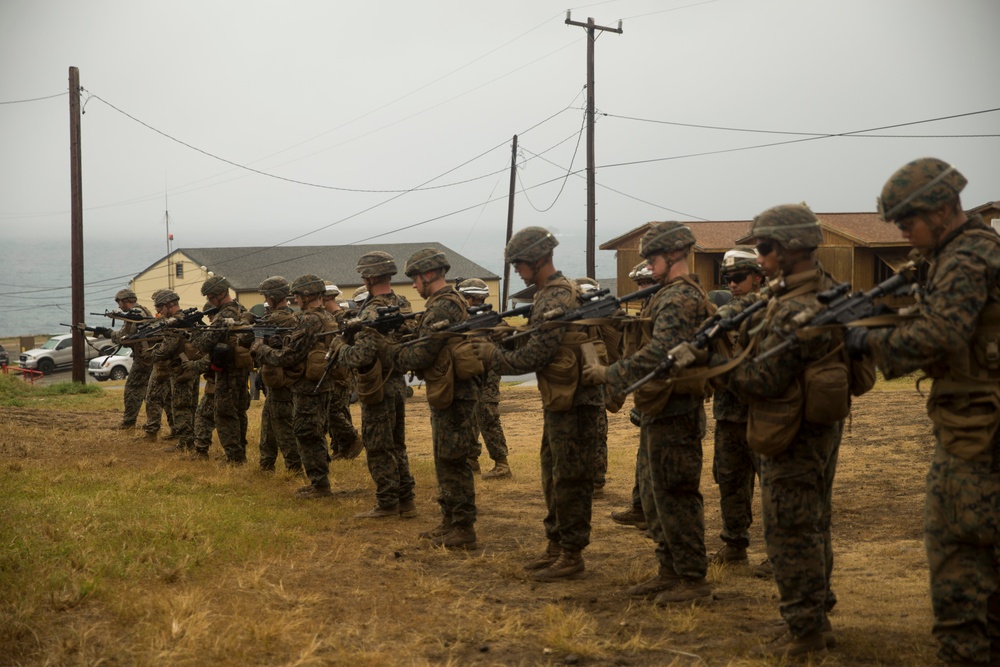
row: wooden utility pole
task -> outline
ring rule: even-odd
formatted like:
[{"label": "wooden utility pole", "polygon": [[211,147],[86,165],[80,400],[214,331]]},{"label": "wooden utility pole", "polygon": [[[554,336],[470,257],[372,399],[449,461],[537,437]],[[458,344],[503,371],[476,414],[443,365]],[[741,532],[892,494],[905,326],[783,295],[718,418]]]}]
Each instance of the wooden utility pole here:
[{"label": "wooden utility pole", "polygon": [[613,28],[595,25],[594,19],[590,18],[584,23],[571,20],[571,12],[567,10],[565,24],[586,28],[587,32],[587,219],[586,248],[587,276],[596,279],[595,245],[596,225],[596,198],[594,118],[595,110],[594,71],[594,46],[596,30],[622,34],[622,23],[620,19],[617,28]]},{"label": "wooden utility pole", "polygon": [[[71,321],[74,325],[85,321],[84,286],[83,214],[82,195],[81,121],[79,71],[77,67],[69,67],[70,144],[71,174]],[[73,328],[72,364],[72,382],[86,383],[85,352],[86,342],[86,332]]]},{"label": "wooden utility pole", "polygon": [[[505,245],[510,241],[513,233],[513,221],[516,174],[517,146],[518,139],[517,135],[513,135],[508,207],[507,226],[506,230]],[[504,265],[504,274],[502,294],[502,298],[499,305],[501,312],[508,309],[507,301],[509,294],[510,266],[505,260]]]}]

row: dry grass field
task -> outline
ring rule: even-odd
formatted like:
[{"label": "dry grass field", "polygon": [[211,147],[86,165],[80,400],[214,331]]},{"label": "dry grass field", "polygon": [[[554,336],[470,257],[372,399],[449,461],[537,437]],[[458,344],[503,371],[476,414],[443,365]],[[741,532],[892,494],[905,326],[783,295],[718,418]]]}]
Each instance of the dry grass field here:
[{"label": "dry grass field", "polygon": [[[220,463],[217,443],[210,463],[189,461],[161,451],[167,443],[112,429],[120,418],[121,392],[106,382],[107,390],[80,396],[28,395],[6,401],[0,420],[0,665],[776,665],[744,657],[753,646],[780,631],[774,583],[752,578],[747,567],[711,567],[715,598],[711,604],[664,609],[630,600],[623,591],[655,570],[652,543],[637,530],[614,525],[608,514],[628,504],[637,434],[624,411],[611,417],[609,486],[605,497],[596,501],[586,577],[548,585],[529,580],[520,565],[544,545],[538,461],[542,409],[535,389],[504,386],[502,409],[515,478],[477,483],[479,550],[456,553],[419,544],[415,534],[438,523],[426,401],[420,389],[408,403],[407,424],[411,463],[417,482],[418,518],[362,522],[351,517],[373,503],[373,486],[362,459],[331,464],[334,499],[300,502],[291,493],[302,481],[255,471],[260,403],[251,407],[250,465],[235,470]],[[831,618],[840,643],[823,665],[934,665],[926,566],[922,541],[923,478],[932,447],[922,401],[909,382],[884,383],[857,403],[842,446],[834,501],[835,585],[840,601]],[[712,432],[705,438],[704,492],[709,550],[720,547],[718,493],[711,479]],[[752,528],[751,564],[764,557],[759,523]]]}]

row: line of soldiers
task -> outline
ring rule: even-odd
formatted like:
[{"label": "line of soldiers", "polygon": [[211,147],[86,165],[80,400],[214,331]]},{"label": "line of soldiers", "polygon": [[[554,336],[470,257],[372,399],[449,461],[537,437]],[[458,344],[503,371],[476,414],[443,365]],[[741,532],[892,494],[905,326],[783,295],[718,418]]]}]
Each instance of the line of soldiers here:
[{"label": "line of soldiers", "polygon": [[[706,397],[714,392],[715,438],[714,477],[720,489],[723,547],[710,558],[721,563],[745,563],[755,476],[760,480],[766,563],[779,591],[785,634],[756,648],[755,654],[788,658],[822,655],[837,643],[828,615],[838,601],[830,585],[833,562],[831,534],[832,490],[843,426],[852,401],[874,385],[874,361],[889,378],[920,370],[934,380],[928,405],[937,444],[927,484],[925,529],[939,657],[948,665],[980,665],[1000,662],[1000,271],[1000,235],[962,210],[959,195],[967,181],[954,167],[928,157],[904,165],[886,183],[878,200],[881,218],[896,225],[930,271],[916,306],[906,317],[881,317],[812,328],[808,323],[827,308],[834,283],[814,255],[824,239],[820,222],[805,204],[775,206],[754,217],[750,230],[755,252],[738,247],[724,257],[723,273],[734,298],[719,309],[687,267],[695,238],[682,222],[655,223],[643,237],[633,279],[661,284],[637,317],[573,322],[552,315],[572,311],[587,296],[552,263],[556,237],[539,227],[517,231],[504,249],[504,259],[535,292],[531,315],[517,346],[498,335],[461,336],[448,333],[469,318],[468,301],[447,281],[448,259],[433,247],[412,255],[403,270],[426,303],[426,311],[388,332],[365,326],[348,331],[323,305],[328,286],[315,275],[301,276],[289,286],[300,307],[290,335],[250,345],[263,373],[275,368],[291,395],[291,429],[296,447],[274,438],[292,470],[295,453],[310,483],[298,492],[304,497],[330,496],[325,435],[335,378],[323,369],[353,374],[362,404],[362,434],[378,502],[360,518],[411,517],[417,513],[405,445],[404,371],[415,371],[427,385],[441,521],[419,538],[448,548],[469,549],[477,546],[475,488],[471,462],[478,452],[485,375],[536,373],[544,411],[540,454],[546,547],[523,567],[537,581],[556,581],[581,575],[590,538],[593,497],[602,475],[600,453],[607,436],[607,410],[618,409],[633,389],[639,437],[632,507],[612,515],[620,523],[643,524],[655,544],[656,573],[627,592],[661,606],[711,601],[701,488]],[[387,312],[410,313],[409,303],[390,289],[389,280],[397,271],[393,257],[377,252],[362,256],[358,266],[368,292],[357,318],[372,325]],[[187,394],[180,378],[190,371],[230,372],[226,357],[214,355],[171,365],[174,423],[184,447],[194,442],[177,422]],[[156,350],[154,361],[178,360],[191,343],[203,351],[219,348],[218,333],[201,331],[174,351]],[[238,420],[226,424],[225,453],[238,463]],[[165,318],[174,314],[177,301],[161,294],[155,303]],[[739,325],[724,336],[709,337],[704,333],[728,321]],[[207,283],[202,292],[220,309],[228,303]],[[214,407],[217,427],[222,406],[217,382]],[[611,323],[621,328],[617,339],[601,330]],[[231,327],[236,312],[212,320]],[[507,453],[497,448],[497,469]]]}]

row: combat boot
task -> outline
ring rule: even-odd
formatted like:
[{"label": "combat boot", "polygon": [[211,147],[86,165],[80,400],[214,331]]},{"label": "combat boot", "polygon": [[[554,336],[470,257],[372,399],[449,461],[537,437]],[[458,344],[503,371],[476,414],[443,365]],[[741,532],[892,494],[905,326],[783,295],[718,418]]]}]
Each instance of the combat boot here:
[{"label": "combat boot", "polygon": [[613,521],[621,525],[632,526],[639,528],[641,530],[646,530],[647,526],[644,514],[641,507],[632,507],[628,509],[612,512],[610,515]]},{"label": "combat boot", "polygon": [[310,486],[301,491],[296,494],[299,499],[311,499],[327,498],[333,495],[330,486],[316,486],[310,485]]},{"label": "combat boot", "polygon": [[208,451],[204,450],[196,450],[191,451],[189,456],[190,460],[199,461],[206,461],[210,460],[210,456]]},{"label": "combat boot", "polygon": [[557,561],[563,550],[558,542],[549,541],[545,552],[537,558],[530,561],[524,565],[524,570],[529,571],[540,570],[548,567]]},{"label": "combat boot", "polygon": [[470,457],[468,460],[471,468],[474,473],[478,473],[482,470],[479,462],[478,457],[474,458]]},{"label": "combat boot", "polygon": [[832,649],[836,647],[837,643],[829,618],[825,617],[823,623],[820,628],[820,631],[824,639],[824,642],[827,649]]},{"label": "combat boot", "polygon": [[122,422],[115,428],[118,430],[133,430],[136,426],[136,421],[130,422]]},{"label": "combat boot", "polygon": [[442,546],[453,549],[475,549],[477,538],[473,525],[454,525],[452,530],[443,535],[436,537],[431,542],[437,546]]},{"label": "combat boot", "polygon": [[638,599],[644,599],[664,591],[669,590],[678,584],[682,579],[673,569],[660,565],[657,574],[651,578],[627,589],[627,593],[631,598]]},{"label": "combat boot", "polygon": [[768,579],[773,579],[774,575],[772,566],[768,558],[766,558],[752,570],[752,574],[754,577]]},{"label": "combat boot", "polygon": [[482,479],[499,479],[512,477],[512,473],[506,458],[497,460],[492,470],[489,471],[482,474]]},{"label": "combat boot", "polygon": [[802,637],[795,637],[787,631],[773,641],[758,646],[749,652],[748,656],[755,657],[792,658],[803,656],[827,655],[827,648],[823,633],[819,631],[812,632]]},{"label": "combat boot", "polygon": [[454,527],[454,526],[449,519],[443,518],[439,525],[429,530],[419,533],[418,537],[421,539],[431,539],[443,536],[450,532]]},{"label": "combat boot", "polygon": [[363,519],[376,519],[400,516],[399,505],[395,504],[385,508],[383,508],[376,504],[373,508],[365,512],[359,513],[354,516],[354,518]]},{"label": "combat boot", "polygon": [[710,557],[710,562],[714,564],[747,564],[748,558],[745,547],[737,547],[727,544],[722,547],[714,554]]},{"label": "combat boot", "polygon": [[604,497],[604,492],[605,484],[594,484],[592,495],[592,499],[599,499]]},{"label": "combat boot", "polygon": [[364,443],[360,434],[358,434],[347,452],[345,453],[344,458],[348,460],[352,460],[358,457],[364,448]]},{"label": "combat boot", "polygon": [[410,497],[410,499],[399,501],[398,508],[400,518],[412,518],[417,515],[417,511],[414,499]]},{"label": "combat boot", "polygon": [[661,593],[655,598],[654,603],[658,606],[666,606],[673,603],[685,603],[695,601],[707,601],[712,599],[712,588],[705,578],[694,579],[683,578],[671,588]]},{"label": "combat boot", "polygon": [[572,551],[564,549],[557,560],[549,566],[543,569],[536,571],[532,576],[537,581],[551,581],[562,579],[572,578],[584,571],[585,567],[581,552],[577,551]]}]

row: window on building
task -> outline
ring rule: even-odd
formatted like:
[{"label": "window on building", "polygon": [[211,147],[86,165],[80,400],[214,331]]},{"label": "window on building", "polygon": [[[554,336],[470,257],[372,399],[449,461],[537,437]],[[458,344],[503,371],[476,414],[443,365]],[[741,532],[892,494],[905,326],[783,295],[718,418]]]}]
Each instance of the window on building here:
[{"label": "window on building", "polygon": [[722,260],[725,255],[718,255],[713,258],[713,285],[712,289],[727,289],[728,285],[723,281],[722,274]]},{"label": "window on building", "polygon": [[184,275],[184,267],[183,262],[180,261],[175,263],[175,277],[183,279]]}]

